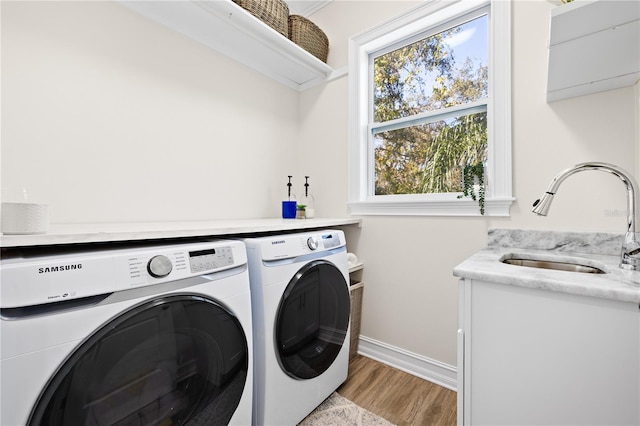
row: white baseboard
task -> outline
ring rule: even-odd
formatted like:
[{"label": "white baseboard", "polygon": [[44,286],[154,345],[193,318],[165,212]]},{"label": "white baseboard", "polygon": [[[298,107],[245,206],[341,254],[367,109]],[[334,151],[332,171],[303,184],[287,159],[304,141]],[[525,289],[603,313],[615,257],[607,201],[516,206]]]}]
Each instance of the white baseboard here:
[{"label": "white baseboard", "polygon": [[359,338],[358,353],[362,355],[391,366],[398,369],[426,380],[454,391],[457,391],[457,368],[453,366],[440,362],[373,339],[361,335]]}]

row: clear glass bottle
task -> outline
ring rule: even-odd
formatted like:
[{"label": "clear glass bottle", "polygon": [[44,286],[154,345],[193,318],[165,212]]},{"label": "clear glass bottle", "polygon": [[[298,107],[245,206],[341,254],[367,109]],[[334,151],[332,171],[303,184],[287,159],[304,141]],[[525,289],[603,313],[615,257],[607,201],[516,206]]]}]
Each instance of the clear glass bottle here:
[{"label": "clear glass bottle", "polygon": [[309,176],[305,176],[305,182],[304,186],[305,188],[304,195],[299,203],[305,205],[305,214],[306,218],[313,218],[315,214],[315,201],[313,196],[309,190],[309,186],[310,186],[308,182]]}]

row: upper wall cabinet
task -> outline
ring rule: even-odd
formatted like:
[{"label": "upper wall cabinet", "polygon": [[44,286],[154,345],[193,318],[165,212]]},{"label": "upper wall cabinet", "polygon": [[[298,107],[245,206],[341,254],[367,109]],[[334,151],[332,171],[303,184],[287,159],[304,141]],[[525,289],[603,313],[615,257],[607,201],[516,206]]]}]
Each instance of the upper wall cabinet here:
[{"label": "upper wall cabinet", "polygon": [[570,3],[556,7],[551,13],[547,97],[548,102],[634,85],[640,78],[640,0],[576,0]]},{"label": "upper wall cabinet", "polygon": [[288,39],[230,0],[196,1],[151,1],[119,0],[120,3],[148,18],[162,24],[271,78],[293,89],[300,90],[326,80],[332,72],[332,68]]}]

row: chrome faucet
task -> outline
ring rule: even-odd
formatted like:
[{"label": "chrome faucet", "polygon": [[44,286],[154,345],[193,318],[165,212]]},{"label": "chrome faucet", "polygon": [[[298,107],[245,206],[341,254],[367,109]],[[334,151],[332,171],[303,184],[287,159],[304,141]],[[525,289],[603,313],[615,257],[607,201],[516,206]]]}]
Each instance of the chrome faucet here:
[{"label": "chrome faucet", "polygon": [[607,163],[593,162],[578,164],[559,173],[552,180],[542,198],[534,201],[532,212],[541,216],[547,216],[552,201],[561,183],[570,176],[578,172],[589,170],[598,170],[608,172],[616,176],[622,180],[626,187],[627,191],[627,229],[622,246],[620,268],[631,270],[640,270],[640,245],[636,231],[636,205],[638,198],[638,186],[633,177],[619,167]]}]

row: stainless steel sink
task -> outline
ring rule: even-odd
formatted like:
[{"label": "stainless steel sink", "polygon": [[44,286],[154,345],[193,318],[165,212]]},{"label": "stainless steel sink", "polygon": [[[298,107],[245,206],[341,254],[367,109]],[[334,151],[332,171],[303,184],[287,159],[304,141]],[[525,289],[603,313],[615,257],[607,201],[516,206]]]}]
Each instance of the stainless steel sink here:
[{"label": "stainless steel sink", "polygon": [[536,268],[585,273],[600,274],[605,274],[605,271],[597,267],[583,264],[566,262],[551,260],[530,259],[514,257],[508,257],[500,260],[501,262],[512,265]]}]

